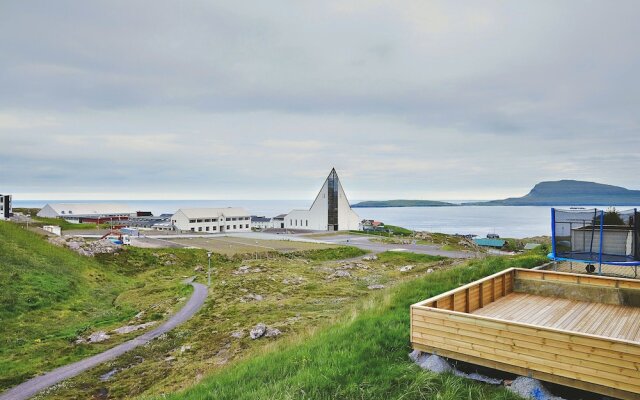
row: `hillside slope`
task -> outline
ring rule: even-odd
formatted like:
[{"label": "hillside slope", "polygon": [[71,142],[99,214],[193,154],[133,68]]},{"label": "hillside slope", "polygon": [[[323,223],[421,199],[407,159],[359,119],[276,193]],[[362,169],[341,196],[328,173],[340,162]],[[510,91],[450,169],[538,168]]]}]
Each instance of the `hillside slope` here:
[{"label": "hillside slope", "polygon": [[51,245],[39,235],[8,222],[0,222],[0,391],[23,381],[37,374],[102,351],[129,338],[131,334],[114,336],[105,342],[92,344],[75,344],[76,339],[80,336],[85,337],[97,330],[109,330],[123,325],[141,310],[147,309],[151,304],[163,304],[156,315],[150,313],[138,321],[143,322],[147,319],[162,319],[170,308],[176,305],[176,295],[184,295],[186,289],[179,283],[181,270],[176,268],[176,278],[153,282],[151,274],[166,272],[152,267],[146,259],[146,253],[132,250],[119,255],[111,255],[95,259],[81,256],[69,250]]},{"label": "hillside slope", "polygon": [[305,399],[442,399],[517,399],[518,397],[503,389],[477,383],[451,375],[438,375],[422,371],[409,360],[407,355],[411,351],[409,341],[409,305],[509,267],[532,267],[547,261],[543,250],[512,258],[491,257],[474,261],[456,268],[434,272],[426,277],[406,282],[363,303],[359,309],[345,315],[342,321],[311,336],[304,334],[294,339],[281,342],[274,348],[265,349],[262,354],[242,361],[210,376],[189,390],[171,395],[169,399]]}]

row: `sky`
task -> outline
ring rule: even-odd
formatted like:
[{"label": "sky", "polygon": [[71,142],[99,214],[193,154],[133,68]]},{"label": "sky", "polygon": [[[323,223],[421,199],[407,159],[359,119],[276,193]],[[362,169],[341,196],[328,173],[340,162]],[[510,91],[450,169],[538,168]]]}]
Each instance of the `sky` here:
[{"label": "sky", "polygon": [[13,193],[16,199],[312,199],[334,166],[350,199],[491,199],[525,195],[536,182],[563,179],[587,180],[640,189],[640,44],[640,4],[636,1],[352,1],[348,0],[243,2],[231,1],[39,1],[1,0],[0,5],[0,193]]}]

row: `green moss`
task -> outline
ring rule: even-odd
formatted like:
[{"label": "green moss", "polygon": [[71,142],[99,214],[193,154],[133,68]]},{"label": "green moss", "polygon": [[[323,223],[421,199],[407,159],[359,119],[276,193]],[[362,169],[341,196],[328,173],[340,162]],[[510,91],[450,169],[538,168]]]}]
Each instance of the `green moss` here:
[{"label": "green moss", "polygon": [[[406,282],[359,305],[354,311],[357,316],[346,318],[310,337],[300,337],[280,343],[276,348],[216,373],[191,389],[168,397],[174,399],[287,399],[292,398],[327,399],[341,398],[350,399],[516,399],[517,397],[506,390],[476,383],[450,375],[438,375],[422,371],[408,360],[407,354],[411,351],[409,341],[409,305],[509,267],[530,267],[546,261],[543,255],[536,254],[512,258],[491,257],[481,260],[475,260],[457,268],[434,272],[427,277]],[[397,261],[397,255],[382,255]]]}]

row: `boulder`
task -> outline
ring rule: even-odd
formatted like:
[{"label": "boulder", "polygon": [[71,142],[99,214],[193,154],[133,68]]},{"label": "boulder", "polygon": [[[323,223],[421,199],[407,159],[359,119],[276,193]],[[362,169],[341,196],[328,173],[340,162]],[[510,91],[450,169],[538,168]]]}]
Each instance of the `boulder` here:
[{"label": "boulder", "polygon": [[89,343],[97,343],[105,341],[109,339],[111,337],[106,332],[102,331],[98,331],[90,335],[87,339]]},{"label": "boulder", "polygon": [[125,334],[136,331],[148,328],[149,327],[156,324],[156,321],[152,321],[150,322],[149,322],[137,325],[129,325],[118,328],[112,331],[118,334]]},{"label": "boulder", "polygon": [[265,324],[263,323],[258,323],[252,330],[251,328],[250,335],[251,339],[257,339],[263,336],[266,332],[267,328]]},{"label": "boulder", "polygon": [[410,271],[415,267],[412,265],[407,265],[400,268],[399,269],[400,272],[406,272]]},{"label": "boulder", "polygon": [[329,279],[336,278],[351,277],[351,274],[347,271],[342,270],[338,270],[336,271],[328,277]]},{"label": "boulder", "polygon": [[375,290],[384,289],[385,287],[384,285],[380,284],[375,284],[373,285],[369,285],[367,288],[370,290]]},{"label": "boulder", "polygon": [[509,389],[522,397],[527,399],[544,400],[563,400],[563,398],[552,395],[542,384],[539,380],[527,377],[520,376],[514,380],[508,388]]},{"label": "boulder", "polygon": [[239,339],[243,338],[245,336],[245,332],[241,330],[240,331],[236,331],[232,332],[230,336],[234,338]]},{"label": "boulder", "polygon": [[268,327],[265,334],[264,333],[264,337],[276,337],[280,335],[281,335],[282,332],[279,329]]}]

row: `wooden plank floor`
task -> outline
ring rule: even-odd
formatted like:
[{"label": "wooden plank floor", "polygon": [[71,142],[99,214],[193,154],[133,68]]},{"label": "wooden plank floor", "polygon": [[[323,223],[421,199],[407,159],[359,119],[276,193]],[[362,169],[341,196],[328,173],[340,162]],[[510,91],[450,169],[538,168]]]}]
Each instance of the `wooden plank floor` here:
[{"label": "wooden plank floor", "polygon": [[634,307],[575,301],[560,298],[548,297],[519,293],[512,293],[484,307],[473,312],[471,314],[513,321],[608,337],[640,342],[640,307]]}]

